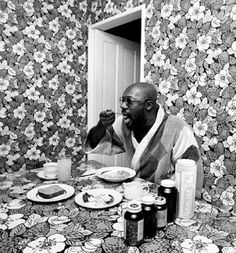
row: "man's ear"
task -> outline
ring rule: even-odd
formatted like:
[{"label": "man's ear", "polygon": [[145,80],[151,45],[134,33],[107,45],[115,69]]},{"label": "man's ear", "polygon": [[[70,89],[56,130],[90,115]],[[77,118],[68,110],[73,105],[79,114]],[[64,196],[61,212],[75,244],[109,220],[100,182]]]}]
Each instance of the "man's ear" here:
[{"label": "man's ear", "polygon": [[154,105],[153,101],[149,100],[146,102],[146,110],[148,111],[152,110],[152,109]]}]

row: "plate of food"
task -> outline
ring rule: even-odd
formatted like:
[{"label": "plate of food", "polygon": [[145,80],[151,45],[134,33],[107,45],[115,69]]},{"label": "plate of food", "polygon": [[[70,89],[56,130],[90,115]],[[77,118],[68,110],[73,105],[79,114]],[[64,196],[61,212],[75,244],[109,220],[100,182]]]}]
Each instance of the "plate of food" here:
[{"label": "plate of food", "polygon": [[122,182],[128,179],[133,178],[136,174],[136,173],[133,169],[126,167],[112,166],[114,167],[104,167],[98,170],[96,174],[96,176],[104,180],[111,182]]},{"label": "plate of food", "polygon": [[32,189],[31,190],[27,192],[27,198],[32,201],[45,203],[50,202],[55,202],[67,199],[72,196],[75,192],[74,188],[72,186],[64,184],[44,184],[46,185],[41,185]]},{"label": "plate of food", "polygon": [[78,205],[86,208],[95,209],[102,209],[111,207],[116,205],[121,202],[123,197],[122,196],[118,191],[111,189],[99,188],[97,189],[92,189],[84,191],[83,191],[75,196],[75,201]]}]

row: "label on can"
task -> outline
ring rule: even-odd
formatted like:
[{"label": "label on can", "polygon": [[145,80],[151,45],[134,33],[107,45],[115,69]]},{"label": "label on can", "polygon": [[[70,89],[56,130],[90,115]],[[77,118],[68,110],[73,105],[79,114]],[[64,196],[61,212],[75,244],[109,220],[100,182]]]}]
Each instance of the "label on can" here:
[{"label": "label on can", "polygon": [[180,175],[178,179],[179,181],[179,189],[178,208],[178,217],[181,218],[192,218],[194,212],[195,192],[195,183],[196,177],[191,173],[183,172],[181,173],[175,173]]},{"label": "label on can", "polygon": [[124,219],[124,237],[128,244],[132,245],[132,244],[134,245],[140,241],[143,240],[144,228],[144,219],[137,221],[133,221]]},{"label": "label on can", "polygon": [[165,227],[167,224],[167,209],[163,209],[165,210],[158,210],[156,215],[157,219],[157,227],[160,228]]}]

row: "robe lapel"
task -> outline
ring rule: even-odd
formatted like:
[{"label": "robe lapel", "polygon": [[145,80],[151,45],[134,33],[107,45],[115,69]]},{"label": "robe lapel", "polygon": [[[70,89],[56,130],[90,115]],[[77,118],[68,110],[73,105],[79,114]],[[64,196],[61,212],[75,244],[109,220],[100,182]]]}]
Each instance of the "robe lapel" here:
[{"label": "robe lapel", "polygon": [[150,141],[158,129],[162,122],[165,114],[163,109],[160,104],[159,107],[159,108],[155,122],[149,131],[139,144],[138,147],[137,147],[131,162],[131,168],[135,170],[136,171],[138,171],[140,167],[140,159],[148,145]]}]

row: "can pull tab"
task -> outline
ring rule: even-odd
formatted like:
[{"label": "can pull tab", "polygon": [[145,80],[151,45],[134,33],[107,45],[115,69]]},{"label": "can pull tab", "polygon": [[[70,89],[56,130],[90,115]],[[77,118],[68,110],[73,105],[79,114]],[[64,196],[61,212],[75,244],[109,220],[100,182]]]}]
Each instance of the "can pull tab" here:
[{"label": "can pull tab", "polygon": [[155,203],[161,205],[166,204],[166,198],[162,196],[159,196],[155,198]]}]

